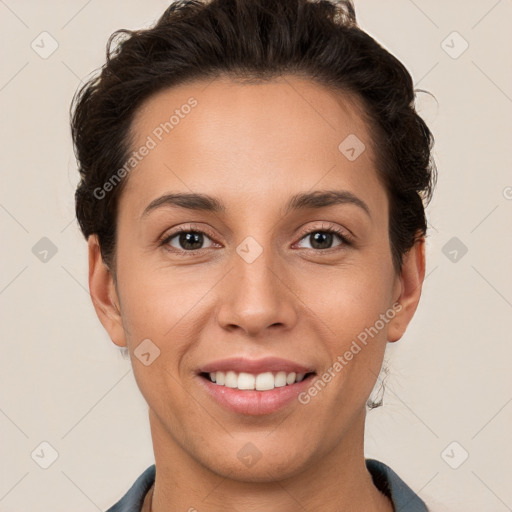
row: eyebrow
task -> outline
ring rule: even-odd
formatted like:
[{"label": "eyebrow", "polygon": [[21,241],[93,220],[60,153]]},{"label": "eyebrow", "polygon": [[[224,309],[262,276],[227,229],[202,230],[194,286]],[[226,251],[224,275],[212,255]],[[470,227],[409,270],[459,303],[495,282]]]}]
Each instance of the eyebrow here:
[{"label": "eyebrow", "polygon": [[[296,194],[290,198],[282,211],[283,216],[293,211],[309,209],[318,209],[334,205],[343,204],[351,204],[360,208],[371,218],[370,210],[367,204],[361,199],[349,191],[343,190],[318,190],[313,192],[303,192]],[[165,206],[170,207],[176,207],[198,211],[204,211],[216,213],[222,213],[226,211],[225,205],[219,200],[207,194],[195,193],[169,193],[155,199],[146,207],[141,216],[140,220],[147,216],[153,211]]]}]

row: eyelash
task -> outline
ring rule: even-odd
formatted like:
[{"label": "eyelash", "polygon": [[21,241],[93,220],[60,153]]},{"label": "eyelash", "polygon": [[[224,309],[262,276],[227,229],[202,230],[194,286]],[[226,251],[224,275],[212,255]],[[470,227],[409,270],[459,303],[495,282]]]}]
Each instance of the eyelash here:
[{"label": "eyelash", "polygon": [[[330,224],[326,227],[317,228],[301,233],[299,241],[301,241],[309,235],[319,232],[335,234],[340,238],[342,242],[341,246],[337,246],[326,249],[307,249],[318,253],[327,252],[345,246],[353,246],[353,240],[352,236],[343,231],[334,224]],[[159,245],[164,246],[166,250],[173,253],[182,254],[193,255],[204,249],[184,250],[175,248],[168,245],[171,240],[182,233],[192,233],[190,232],[206,235],[211,239],[215,238],[212,234],[202,229],[197,228],[192,224],[191,224],[165,236],[160,242]]]}]

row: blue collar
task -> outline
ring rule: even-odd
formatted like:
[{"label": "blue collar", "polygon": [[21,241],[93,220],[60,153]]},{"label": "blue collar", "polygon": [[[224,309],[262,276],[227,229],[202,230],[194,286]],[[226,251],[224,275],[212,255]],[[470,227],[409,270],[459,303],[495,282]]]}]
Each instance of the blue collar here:
[{"label": "blue collar", "polygon": [[[374,459],[366,459],[366,466],[372,477],[374,484],[377,488],[391,499],[396,512],[429,512],[425,504],[403,481],[392,469],[385,464]],[[156,468],[154,464],[142,473],[124,496],[117,503],[107,510],[107,512],[140,512],[145,496],[155,481]]]}]

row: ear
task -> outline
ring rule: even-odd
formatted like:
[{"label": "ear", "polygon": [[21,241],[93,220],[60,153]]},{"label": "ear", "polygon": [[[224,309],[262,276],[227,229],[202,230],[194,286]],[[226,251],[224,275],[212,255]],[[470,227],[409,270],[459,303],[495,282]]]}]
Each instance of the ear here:
[{"label": "ear", "polygon": [[126,346],[126,340],[121,315],[118,297],[113,277],[111,272],[103,261],[101,254],[97,235],[89,235],[88,240],[89,268],[89,286],[91,298],[98,317],[100,321],[114,343],[119,346]]},{"label": "ear", "polygon": [[425,275],[425,238],[423,236],[417,240],[412,248],[404,255],[402,269],[400,274],[397,278],[394,297],[396,297],[395,302],[400,303],[401,308],[392,320],[388,323],[388,341],[393,342],[398,341],[403,335],[417,308],[421,294],[422,287]]}]

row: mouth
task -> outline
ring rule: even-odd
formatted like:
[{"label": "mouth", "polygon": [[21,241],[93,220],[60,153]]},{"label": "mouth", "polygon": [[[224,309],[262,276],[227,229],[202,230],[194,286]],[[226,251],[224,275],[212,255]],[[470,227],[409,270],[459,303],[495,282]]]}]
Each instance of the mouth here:
[{"label": "mouth", "polygon": [[200,377],[215,385],[245,391],[269,391],[278,388],[288,387],[309,379],[316,375],[315,371],[303,373],[279,371],[277,372],[263,372],[259,373],[237,372],[231,370],[227,371],[205,372],[199,372]]},{"label": "mouth", "polygon": [[292,360],[270,356],[260,359],[250,359],[242,355],[211,362],[198,368],[196,372],[201,387],[208,397],[223,409],[240,414],[257,416],[274,413],[286,407],[291,407],[299,403],[298,395],[310,386],[317,373],[314,365],[310,364],[305,365]]},{"label": "mouth", "polygon": [[224,410],[239,415],[256,417],[276,413],[286,408],[302,406],[299,397],[312,383],[316,376],[316,372],[309,372],[301,374],[294,372],[268,372],[253,374],[242,372],[238,373],[233,371],[219,372],[202,372],[198,374],[198,380],[203,391],[210,399]]}]

